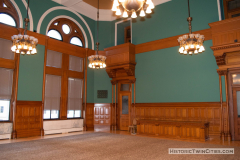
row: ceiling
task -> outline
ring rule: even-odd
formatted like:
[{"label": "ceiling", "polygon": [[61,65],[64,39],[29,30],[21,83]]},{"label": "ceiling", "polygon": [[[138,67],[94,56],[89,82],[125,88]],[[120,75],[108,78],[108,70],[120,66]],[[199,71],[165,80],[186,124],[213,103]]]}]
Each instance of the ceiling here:
[{"label": "ceiling", "polygon": [[[113,4],[112,0],[99,0],[99,8],[102,9],[111,9],[112,8],[112,4]],[[92,6],[96,8],[98,8],[98,0],[82,0],[86,3],[87,3]]]}]

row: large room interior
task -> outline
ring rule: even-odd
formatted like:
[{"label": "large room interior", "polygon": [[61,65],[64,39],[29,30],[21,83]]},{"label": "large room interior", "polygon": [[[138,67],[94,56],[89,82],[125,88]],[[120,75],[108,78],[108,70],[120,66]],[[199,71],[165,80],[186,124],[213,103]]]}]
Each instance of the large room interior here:
[{"label": "large room interior", "polygon": [[[240,151],[240,0],[0,0],[0,159],[180,159],[239,159]],[[196,154],[173,154],[172,149],[221,149],[225,151]]]}]

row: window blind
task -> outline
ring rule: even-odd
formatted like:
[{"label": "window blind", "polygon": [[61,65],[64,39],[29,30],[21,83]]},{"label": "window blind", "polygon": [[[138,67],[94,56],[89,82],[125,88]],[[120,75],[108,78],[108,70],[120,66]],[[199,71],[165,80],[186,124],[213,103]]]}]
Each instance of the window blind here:
[{"label": "window blind", "polygon": [[61,76],[52,75],[48,75],[47,73],[46,78],[45,89],[45,93],[44,108],[46,110],[60,110],[60,106],[61,90]]},{"label": "window blind", "polygon": [[13,60],[14,58],[14,54],[11,50],[12,45],[12,41],[3,39],[0,38],[0,58],[9,59]]},{"label": "window blind", "polygon": [[82,108],[82,84],[83,86],[82,81],[83,83],[82,79],[72,78],[68,78],[68,110],[81,110]]},{"label": "window blind", "polygon": [[47,53],[47,59],[46,66],[54,67],[57,68],[61,68],[62,66],[62,53],[50,50],[48,50]]},{"label": "window blind", "polygon": [[0,68],[0,77],[1,75],[0,82],[0,99],[9,99],[9,100],[11,99],[12,91],[13,75],[13,70],[11,69]]},{"label": "window blind", "polygon": [[82,58],[70,55],[69,58],[69,70],[80,72],[84,71],[83,70],[82,67],[83,69],[83,59]]}]

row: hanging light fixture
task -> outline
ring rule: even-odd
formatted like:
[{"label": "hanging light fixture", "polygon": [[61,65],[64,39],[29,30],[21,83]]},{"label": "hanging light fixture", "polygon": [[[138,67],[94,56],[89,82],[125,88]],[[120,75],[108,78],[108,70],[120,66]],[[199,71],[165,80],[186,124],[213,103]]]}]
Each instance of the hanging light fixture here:
[{"label": "hanging light fixture", "polygon": [[[96,50],[96,55],[93,55],[88,57],[89,61],[89,68],[94,68],[98,69],[101,68],[105,68],[106,66],[106,62],[105,64],[106,57],[101,55],[98,55],[99,47],[99,42],[96,43],[97,52]],[[98,0],[98,4],[97,19],[97,40],[98,42],[99,32],[98,34],[99,30],[99,0]]]},{"label": "hanging light fixture", "polygon": [[[116,11],[115,15],[116,14],[118,16],[122,15],[122,17],[127,18],[128,16],[127,12],[130,12],[132,18],[136,18],[137,16],[136,12],[141,11],[140,14],[141,17],[143,17],[145,16],[145,12],[148,14],[152,13],[152,9],[155,7],[152,1],[153,0],[114,0],[113,2],[112,11]],[[120,9],[124,8],[123,16]],[[144,11],[145,9],[146,11]]]},{"label": "hanging light fixture", "polygon": [[33,37],[26,34],[27,32],[28,25],[29,21],[28,14],[29,4],[29,0],[28,0],[27,13],[27,17],[24,19],[25,23],[25,27],[24,34],[14,35],[11,37],[13,42],[13,46],[11,48],[12,52],[24,54],[31,55],[31,54],[35,54],[37,53],[36,46],[38,42],[38,39]]},{"label": "hanging light fixture", "polygon": [[187,20],[189,23],[189,35],[184,35],[180,37],[179,37],[178,41],[180,44],[179,52],[182,54],[186,55],[188,54],[192,55],[193,53],[196,54],[200,53],[205,51],[205,49],[203,45],[204,39],[204,35],[196,34],[192,34],[192,27],[191,25],[192,17],[190,17],[190,9],[189,0],[188,1],[188,8],[189,18],[188,16]]}]

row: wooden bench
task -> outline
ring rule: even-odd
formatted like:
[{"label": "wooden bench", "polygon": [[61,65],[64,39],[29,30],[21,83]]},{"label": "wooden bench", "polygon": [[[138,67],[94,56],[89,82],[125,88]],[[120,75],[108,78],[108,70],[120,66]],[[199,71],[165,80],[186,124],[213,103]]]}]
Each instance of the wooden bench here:
[{"label": "wooden bench", "polygon": [[195,140],[206,141],[209,137],[209,122],[188,121],[175,121],[159,120],[139,119],[141,120],[137,120],[137,134],[153,135],[158,136],[169,138],[186,139],[191,140]]}]

